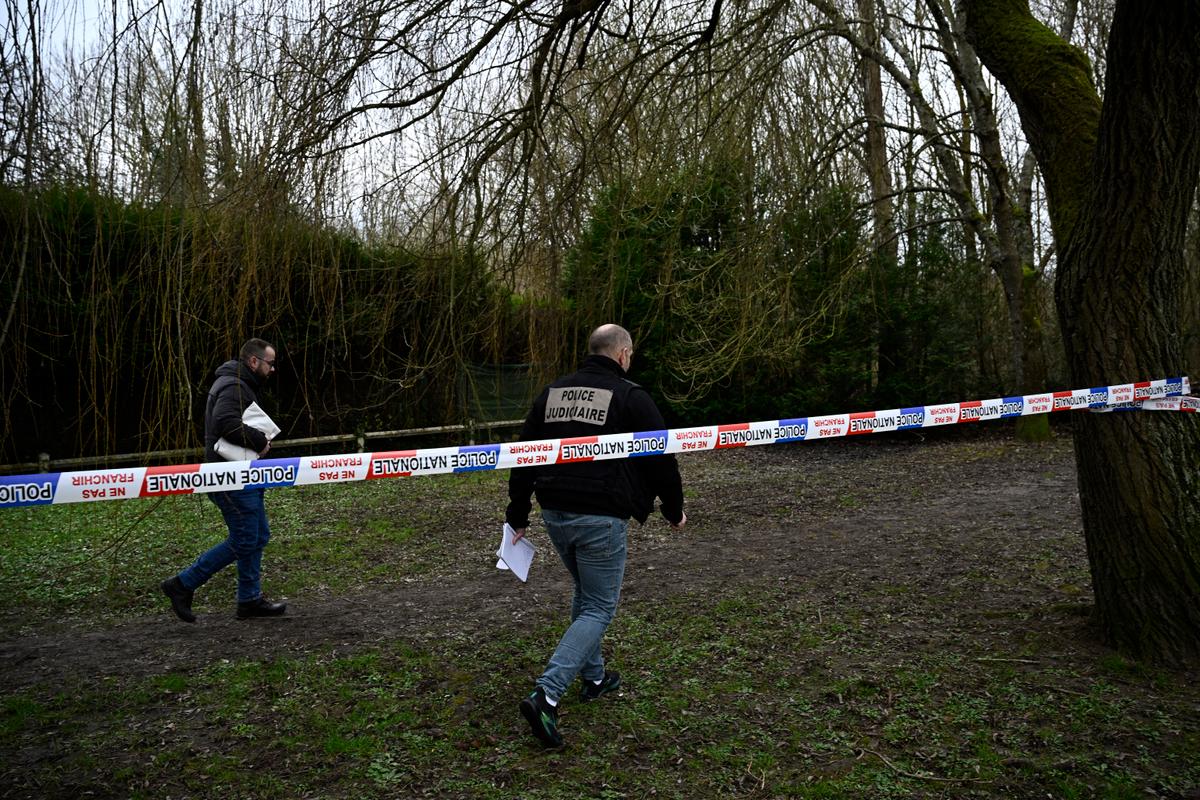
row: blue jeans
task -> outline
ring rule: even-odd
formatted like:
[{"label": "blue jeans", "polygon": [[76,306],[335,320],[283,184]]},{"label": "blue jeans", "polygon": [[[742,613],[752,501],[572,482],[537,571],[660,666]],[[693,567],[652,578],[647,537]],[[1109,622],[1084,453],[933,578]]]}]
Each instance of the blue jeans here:
[{"label": "blue jeans", "polygon": [[563,635],[544,672],[537,682],[551,699],[560,699],[578,674],[588,680],[598,680],[604,677],[604,662],[601,652],[601,639],[614,616],[619,600],[627,554],[626,541],[628,521],[608,516],[580,514],[543,509],[542,515],[551,540],[575,582],[571,611],[571,624]]},{"label": "blue jeans", "polygon": [[265,508],[263,488],[249,488],[233,491],[208,493],[208,497],[219,507],[228,528],[228,538],[199,556],[191,566],[178,575],[184,587],[190,590],[196,590],[219,571],[230,564],[236,562],[238,575],[236,602],[242,603],[253,601],[262,595],[260,583],[262,552],[271,537]]}]

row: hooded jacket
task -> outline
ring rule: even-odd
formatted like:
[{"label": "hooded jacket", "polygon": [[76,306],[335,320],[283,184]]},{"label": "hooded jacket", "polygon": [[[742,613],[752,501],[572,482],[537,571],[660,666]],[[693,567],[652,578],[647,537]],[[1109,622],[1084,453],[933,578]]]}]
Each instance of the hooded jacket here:
[{"label": "hooded jacket", "polygon": [[242,416],[246,408],[257,401],[257,392],[261,387],[260,378],[244,362],[236,359],[223,363],[215,372],[216,378],[208,393],[205,414],[205,462],[220,462],[224,460],[213,450],[217,440],[223,438],[232,443],[261,453],[267,446],[268,440],[263,432],[242,423]]}]

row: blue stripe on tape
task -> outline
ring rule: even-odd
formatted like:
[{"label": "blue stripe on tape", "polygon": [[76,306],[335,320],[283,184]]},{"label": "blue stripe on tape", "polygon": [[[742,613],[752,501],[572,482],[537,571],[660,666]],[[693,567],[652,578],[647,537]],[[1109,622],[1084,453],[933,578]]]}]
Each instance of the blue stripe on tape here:
[{"label": "blue stripe on tape", "polygon": [[[1020,396],[1006,397],[1002,398],[1002,418],[1015,417],[1022,416],[1024,411],[1024,398]],[[1010,406],[1015,405],[1015,410]]]},{"label": "blue stripe on tape", "polygon": [[486,444],[484,445],[476,445],[460,446],[457,453],[451,455],[452,471],[456,473],[496,469],[499,460],[500,444]]},{"label": "blue stripe on tape", "polygon": [[785,442],[800,441],[804,439],[807,433],[809,421],[807,417],[800,418],[791,418],[778,420],[778,427],[786,434],[775,440],[778,442]]},{"label": "blue stripe on tape", "polygon": [[897,430],[903,430],[922,427],[924,423],[925,413],[925,406],[920,406],[916,407],[901,408]]},{"label": "blue stripe on tape", "polygon": [[272,488],[293,486],[299,471],[300,457],[273,459],[259,459],[252,461],[249,467],[238,471],[239,480],[248,488]]},{"label": "blue stripe on tape", "polygon": [[34,475],[0,476],[0,507],[17,507],[48,504],[53,502],[60,472]]},{"label": "blue stripe on tape", "polygon": [[630,457],[637,457],[664,454],[668,442],[666,429],[657,431],[637,432],[633,437],[629,454]]}]

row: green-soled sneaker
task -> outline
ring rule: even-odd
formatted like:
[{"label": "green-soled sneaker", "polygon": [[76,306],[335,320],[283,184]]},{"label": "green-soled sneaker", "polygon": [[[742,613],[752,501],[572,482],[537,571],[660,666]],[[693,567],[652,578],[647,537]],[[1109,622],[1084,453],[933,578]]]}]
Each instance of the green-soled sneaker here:
[{"label": "green-soled sneaker", "polygon": [[558,716],[557,709],[546,701],[544,690],[539,686],[527,697],[521,700],[519,706],[521,713],[529,723],[533,734],[545,747],[558,747],[562,746],[564,739],[558,731]]},{"label": "green-soled sneaker", "polygon": [[581,699],[585,702],[597,699],[610,692],[615,690],[620,687],[621,681],[619,673],[615,671],[606,671],[599,685],[590,680],[584,679],[582,688],[580,693]]}]

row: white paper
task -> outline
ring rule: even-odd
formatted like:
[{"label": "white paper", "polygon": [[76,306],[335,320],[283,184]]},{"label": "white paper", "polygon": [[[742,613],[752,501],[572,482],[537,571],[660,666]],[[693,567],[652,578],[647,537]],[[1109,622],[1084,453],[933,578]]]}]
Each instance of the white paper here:
[{"label": "white paper", "polygon": [[242,417],[243,423],[264,433],[269,442],[282,431],[275,423],[261,408],[256,402],[252,402],[244,411]]},{"label": "white paper", "polygon": [[214,451],[223,458],[228,461],[251,461],[258,458],[258,454],[254,450],[234,444],[221,437],[214,445]]},{"label": "white paper", "polygon": [[498,560],[497,569],[510,569],[523,582],[527,581],[530,566],[536,549],[526,536],[513,543],[515,531],[506,521],[503,528],[501,544],[496,553]]},{"label": "white paper", "polygon": [[[256,429],[265,434],[269,443],[281,430],[267,414],[255,402],[246,407],[242,415],[243,424]],[[214,451],[227,461],[250,461],[258,458],[258,453],[251,449],[234,444],[221,437],[214,445]]]}]

